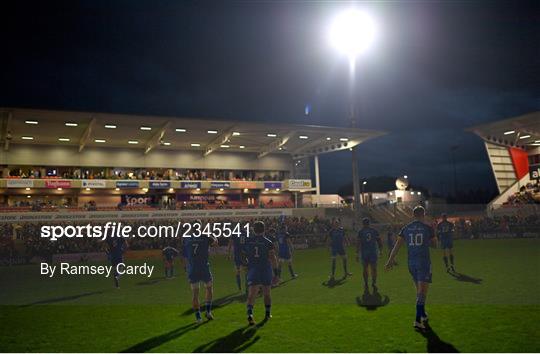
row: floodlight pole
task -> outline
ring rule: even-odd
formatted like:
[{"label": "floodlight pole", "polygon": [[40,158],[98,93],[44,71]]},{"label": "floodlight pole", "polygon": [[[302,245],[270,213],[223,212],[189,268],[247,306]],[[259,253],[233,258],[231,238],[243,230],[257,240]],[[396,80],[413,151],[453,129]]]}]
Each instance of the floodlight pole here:
[{"label": "floodlight pole", "polygon": [[[357,155],[357,151],[358,145],[355,145],[352,149],[352,168],[353,190],[353,205],[354,215],[358,218],[360,215],[360,180],[359,175]],[[349,101],[350,107],[350,113],[351,127],[356,129],[355,98],[355,79],[356,59],[353,55],[349,58],[350,80],[350,91],[349,89],[350,97]]]}]

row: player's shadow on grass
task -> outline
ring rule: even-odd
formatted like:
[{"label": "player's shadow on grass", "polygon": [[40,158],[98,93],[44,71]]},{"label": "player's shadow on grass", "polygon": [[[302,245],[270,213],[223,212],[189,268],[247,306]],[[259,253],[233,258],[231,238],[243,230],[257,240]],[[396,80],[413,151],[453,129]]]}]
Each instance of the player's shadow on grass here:
[{"label": "player's shadow on grass", "polygon": [[104,293],[104,291],[96,291],[92,292],[89,292],[73,295],[61,297],[53,298],[42,300],[37,301],[32,303],[21,305],[18,307],[28,307],[36,305],[50,304],[62,302],[69,301],[100,294]]},{"label": "player's shadow on grass", "polygon": [[225,336],[221,337],[195,348],[193,352],[242,352],[260,340],[260,336],[256,334],[258,329],[264,326],[267,320],[264,320],[254,326],[246,326],[238,329]]},{"label": "player's shadow on grass", "polygon": [[464,282],[468,282],[481,285],[480,284],[482,283],[483,279],[479,278],[476,278],[471,276],[456,272],[450,272],[449,274],[455,278],[456,280]]},{"label": "player's shadow on grass", "polygon": [[290,281],[297,279],[295,278],[289,278],[289,279],[281,281],[280,283],[272,287],[274,288],[278,288],[282,286],[283,286],[289,282],[292,282]]},{"label": "player's shadow on grass", "polygon": [[343,278],[331,280],[333,279],[331,279],[323,282],[322,285],[329,288],[333,288],[345,284],[346,280],[346,277],[341,277]]},{"label": "player's shadow on grass", "polygon": [[443,353],[458,353],[459,351],[451,344],[443,341],[429,325],[426,325],[426,330],[422,331],[418,331],[423,337],[427,339],[427,352],[432,353],[432,352]]},{"label": "player's shadow on grass", "polygon": [[[140,286],[144,286],[153,285],[167,279],[166,277],[158,277],[156,278],[147,280],[136,283],[136,285]],[[173,279],[172,277],[171,279]]]},{"label": "player's shadow on grass", "polygon": [[[237,302],[244,302],[246,299],[246,295],[242,293],[243,294],[230,294],[217,299],[214,299],[212,303],[212,307],[214,310],[217,309],[224,307],[232,303]],[[183,316],[187,316],[193,314],[193,309],[189,308],[180,315]]]},{"label": "player's shadow on grass", "polygon": [[389,304],[390,300],[387,295],[381,295],[378,291],[374,291],[372,294],[365,290],[361,298],[359,295],[356,299],[357,305],[364,308],[369,311],[375,310],[379,307],[385,306]]},{"label": "player's shadow on grass", "polygon": [[149,351],[165,343],[178,338],[187,333],[209,322],[203,322],[203,324],[199,324],[193,323],[175,329],[160,335],[150,338],[121,351],[122,353],[145,352]]}]

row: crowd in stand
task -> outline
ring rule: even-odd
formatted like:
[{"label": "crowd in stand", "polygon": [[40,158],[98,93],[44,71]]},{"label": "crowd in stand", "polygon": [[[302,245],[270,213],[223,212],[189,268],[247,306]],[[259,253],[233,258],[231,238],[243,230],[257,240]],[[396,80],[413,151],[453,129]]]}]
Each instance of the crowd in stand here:
[{"label": "crowd in stand", "polygon": [[202,202],[178,202],[171,199],[168,201],[155,204],[141,205],[129,205],[121,203],[115,206],[99,206],[95,201],[91,200],[79,207],[68,204],[60,200],[56,201],[48,200],[38,200],[30,201],[26,200],[16,201],[10,205],[0,203],[0,212],[23,212],[27,211],[38,212],[40,211],[47,212],[63,210],[68,211],[101,211],[122,210],[126,211],[149,210],[200,210],[223,209],[232,209],[281,208],[291,208],[295,205],[290,201],[274,202],[271,198],[267,203],[262,202],[255,204],[247,204],[247,202],[236,201],[232,202],[225,200],[221,200]]},{"label": "crowd in stand", "polygon": [[[36,257],[51,261],[54,254],[75,253],[104,252],[106,243],[97,239],[85,238],[72,239],[68,238],[62,238],[55,241],[40,237],[41,228],[45,223],[35,222],[24,222],[22,223],[0,223],[0,264],[16,255],[27,263],[31,258]],[[455,221],[455,238],[483,238],[485,234],[494,233],[514,233],[519,238],[525,233],[540,233],[540,218],[538,214],[524,216],[513,216],[487,217],[472,219],[460,219]],[[272,237],[282,224],[286,225],[294,243],[303,244],[309,247],[323,245],[333,220],[315,217],[311,219],[300,217],[291,217],[283,218],[272,217],[262,219],[267,226],[268,235]],[[180,246],[180,239],[162,238],[145,238],[135,237],[129,239],[129,250],[161,249],[167,245]],[[176,225],[178,220],[137,220],[121,222],[132,226],[134,231],[140,226]],[[245,218],[221,219],[208,219],[204,222],[212,222],[253,223],[256,219]],[[379,231],[383,239],[389,231],[395,235],[399,229],[396,225],[378,226],[374,225]],[[54,225],[66,226],[79,224],[76,222],[55,222]],[[220,245],[226,245],[228,238],[219,238]],[[91,225],[106,224],[102,222],[92,222]],[[355,233],[349,230],[350,235]],[[80,224],[85,226],[88,222]]]},{"label": "crowd in stand", "polygon": [[537,213],[532,215],[522,216],[518,215],[512,216],[504,216],[488,217],[472,220],[470,224],[470,228],[473,235],[478,235],[484,232],[520,232],[529,230],[532,231],[540,232],[540,217]]},{"label": "crowd in stand", "polygon": [[257,181],[280,181],[284,180],[286,176],[284,171],[243,171],[221,170],[183,169],[147,169],[143,168],[135,169],[105,168],[100,168],[96,169],[92,168],[87,169],[83,168],[70,167],[55,169],[48,167],[9,168],[5,166],[0,170],[2,178],[33,178],[37,179],[46,178],[81,179],[111,179],[126,180],[130,179],[137,180],[173,180],[196,181],[216,180]]},{"label": "crowd in stand", "polygon": [[[41,227],[51,223],[25,222],[20,224],[14,223],[0,223],[0,259],[4,262],[15,254],[26,262],[35,257],[51,261],[54,254],[104,252],[106,247],[103,241],[86,237],[80,238],[61,238],[52,242],[49,238],[41,238]],[[285,224],[294,242],[307,244],[309,246],[322,243],[324,238],[331,226],[331,220],[320,219],[316,217],[312,219],[290,217],[283,220],[276,218],[263,218],[270,235],[278,229],[280,225]],[[180,239],[168,238],[133,237],[128,240],[129,250],[161,249],[167,245],[179,247]],[[132,226],[133,230],[137,230],[141,226],[177,225],[178,220],[149,220],[139,221],[123,221],[123,224]],[[246,223],[252,224],[257,220],[245,218],[241,219],[209,219],[204,222],[229,222],[234,223],[241,222],[243,227]],[[70,222],[56,222],[55,225],[63,226],[74,225],[86,225],[87,222],[81,224]],[[220,245],[225,245],[229,239],[221,237],[219,241]],[[90,225],[102,225],[106,222],[94,223]]]},{"label": "crowd in stand", "polygon": [[528,183],[524,186],[520,187],[519,191],[508,197],[508,200],[503,204],[510,206],[514,205],[535,204],[540,204],[540,181],[535,181],[537,182],[532,182]]}]

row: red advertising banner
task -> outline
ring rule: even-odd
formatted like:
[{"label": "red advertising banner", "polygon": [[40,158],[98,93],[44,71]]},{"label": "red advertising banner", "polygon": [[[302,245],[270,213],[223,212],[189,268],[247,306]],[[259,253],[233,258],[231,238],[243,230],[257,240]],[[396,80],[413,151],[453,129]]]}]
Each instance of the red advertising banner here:
[{"label": "red advertising banner", "polygon": [[529,167],[528,156],[527,152],[521,149],[517,148],[509,148],[509,150],[517,179],[520,180],[524,176],[529,173]]},{"label": "red advertising banner", "polygon": [[71,181],[67,180],[46,180],[45,183],[45,187],[48,188],[71,188],[72,184],[71,185]]},{"label": "red advertising banner", "polygon": [[256,189],[257,187],[257,182],[251,181],[234,181],[233,184],[234,184],[236,188],[245,189]]}]

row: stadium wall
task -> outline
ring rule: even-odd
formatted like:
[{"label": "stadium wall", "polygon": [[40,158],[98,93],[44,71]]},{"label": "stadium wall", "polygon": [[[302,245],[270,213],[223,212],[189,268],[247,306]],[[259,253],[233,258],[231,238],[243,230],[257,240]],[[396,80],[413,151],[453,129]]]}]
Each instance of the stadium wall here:
[{"label": "stadium wall", "polygon": [[325,210],[321,208],[292,209],[288,208],[277,209],[229,209],[207,210],[143,211],[118,211],[74,212],[42,212],[6,213],[0,214],[0,223],[27,222],[34,222],[97,221],[102,222],[128,220],[178,220],[182,218],[190,219],[197,218],[257,218],[287,216],[311,218],[316,216],[325,217]]},{"label": "stadium wall", "polygon": [[202,157],[203,151],[154,150],[147,154],[141,149],[105,148],[86,147],[82,152],[78,152],[78,147],[72,146],[15,145],[13,143],[8,151],[0,150],[0,164],[5,165],[63,166],[110,167],[155,168],[177,168],[251,170],[276,170],[292,172],[293,168],[292,157],[287,154],[270,154],[262,158],[258,159],[255,153],[238,153],[217,151],[206,157]]}]

